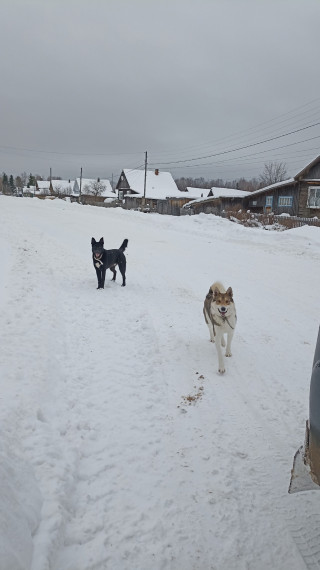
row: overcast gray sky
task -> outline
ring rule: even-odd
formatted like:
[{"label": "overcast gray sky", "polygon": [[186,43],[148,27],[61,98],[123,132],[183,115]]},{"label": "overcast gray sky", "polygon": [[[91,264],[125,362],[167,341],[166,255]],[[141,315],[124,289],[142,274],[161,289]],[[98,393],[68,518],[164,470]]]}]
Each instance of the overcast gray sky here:
[{"label": "overcast gray sky", "polygon": [[[319,25],[320,21],[320,0],[0,0],[1,109],[0,171],[16,175],[23,171],[48,177],[51,166],[53,176],[73,179],[79,175],[81,166],[85,177],[117,178],[122,168],[134,168],[144,164],[144,153],[148,150],[148,165],[172,172],[174,177],[187,176],[232,180],[241,176],[249,178],[260,174],[266,161],[275,160],[286,162],[288,175],[293,175],[320,153],[320,125],[310,126],[320,121]],[[303,128],[292,136],[285,134]]]}]

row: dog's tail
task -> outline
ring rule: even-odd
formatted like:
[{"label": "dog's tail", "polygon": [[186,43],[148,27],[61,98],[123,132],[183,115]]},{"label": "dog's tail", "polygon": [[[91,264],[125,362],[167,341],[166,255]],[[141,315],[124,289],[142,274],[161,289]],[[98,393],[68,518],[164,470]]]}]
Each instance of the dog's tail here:
[{"label": "dog's tail", "polygon": [[127,247],[128,243],[128,239],[124,239],[123,243],[122,244],[119,249],[119,251],[120,249],[123,253]]}]

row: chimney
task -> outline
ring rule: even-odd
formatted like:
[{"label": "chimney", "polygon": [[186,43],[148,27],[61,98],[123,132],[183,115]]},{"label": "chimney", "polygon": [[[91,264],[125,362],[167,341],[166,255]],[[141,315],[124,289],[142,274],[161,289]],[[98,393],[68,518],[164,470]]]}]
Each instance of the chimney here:
[{"label": "chimney", "polygon": [[159,175],[159,169],[155,169],[155,175]]}]

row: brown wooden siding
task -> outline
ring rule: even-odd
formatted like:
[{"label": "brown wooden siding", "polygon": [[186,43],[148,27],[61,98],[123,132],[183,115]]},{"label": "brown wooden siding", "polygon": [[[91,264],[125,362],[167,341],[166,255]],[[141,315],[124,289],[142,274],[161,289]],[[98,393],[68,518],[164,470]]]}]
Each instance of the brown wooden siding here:
[{"label": "brown wooden siding", "polygon": [[314,184],[310,183],[308,184],[301,182],[301,186],[299,204],[299,213],[298,215],[302,217],[316,217],[314,216],[320,217],[320,209],[314,208],[310,208],[307,206],[308,200],[308,192],[309,186],[314,186],[318,184]]}]

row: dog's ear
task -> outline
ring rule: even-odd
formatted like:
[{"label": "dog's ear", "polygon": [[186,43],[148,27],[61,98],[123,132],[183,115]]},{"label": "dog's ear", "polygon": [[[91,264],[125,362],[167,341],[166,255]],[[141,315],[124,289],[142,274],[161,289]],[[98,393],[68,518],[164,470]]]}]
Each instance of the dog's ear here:
[{"label": "dog's ear", "polygon": [[100,242],[103,246],[104,242],[104,238],[103,237],[99,240],[99,244]]},{"label": "dog's ear", "polygon": [[213,297],[216,298],[219,294],[220,292],[218,288],[216,286],[213,291]]},{"label": "dog's ear", "polygon": [[208,300],[212,299],[213,294],[213,290],[212,292],[211,286],[209,290],[209,291],[206,296],[207,301]]},{"label": "dog's ear", "polygon": [[231,287],[229,287],[226,292],[226,293],[231,299],[232,301],[233,297],[233,292]]},{"label": "dog's ear", "polygon": [[94,239],[92,236],[91,243],[92,245],[96,243],[95,237]]}]

